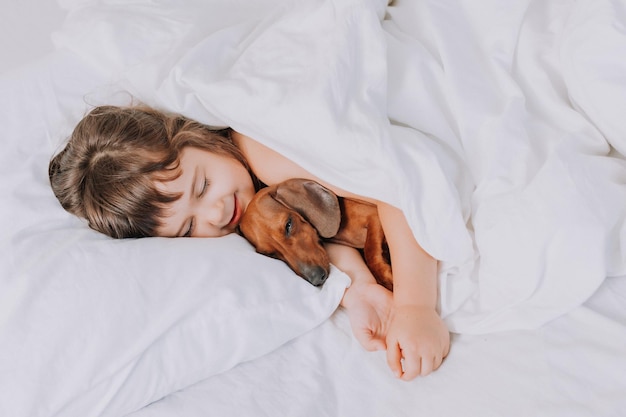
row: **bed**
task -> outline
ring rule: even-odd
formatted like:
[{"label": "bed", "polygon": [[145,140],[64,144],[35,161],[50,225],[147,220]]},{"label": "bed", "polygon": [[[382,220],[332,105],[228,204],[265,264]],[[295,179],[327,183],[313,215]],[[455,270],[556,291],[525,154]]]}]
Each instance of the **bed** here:
[{"label": "bed", "polygon": [[[58,0],[42,9],[33,2],[4,3],[2,19],[22,47],[9,49],[0,80],[1,119],[0,415],[16,417],[81,416],[184,417],[203,416],[548,416],[624,416],[626,408],[626,5],[623,0],[395,0],[389,4],[384,0]],[[249,244],[236,234],[218,239],[165,239],[113,240],[95,232],[60,208],[48,184],[47,165],[83,114],[95,105],[140,102],[191,116],[209,125],[230,126],[281,152],[321,178],[345,189],[392,203],[403,210],[419,243],[439,260],[440,311],[452,332],[450,354],[436,373],[405,383],[394,378],[382,352],[366,352],[353,337],[345,311],[338,304],[350,279],[335,267],[323,288],[313,288],[278,261],[256,254]]]}]

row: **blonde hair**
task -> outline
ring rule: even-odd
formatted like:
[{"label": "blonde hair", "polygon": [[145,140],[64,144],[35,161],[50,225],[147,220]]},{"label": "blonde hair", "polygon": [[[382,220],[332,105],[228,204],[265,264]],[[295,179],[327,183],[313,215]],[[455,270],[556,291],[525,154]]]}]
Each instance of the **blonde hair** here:
[{"label": "blonde hair", "polygon": [[171,180],[181,174],[178,168],[179,156],[182,149],[188,146],[195,147],[214,153],[234,158],[244,166],[256,180],[239,148],[231,141],[229,129],[217,130],[182,116],[168,113],[147,107],[129,107],[101,106],[93,109],[76,126],[64,149],[51,159],[49,166],[49,179],[55,195],[63,207],[69,212],[87,220],[91,228],[114,238],[122,238],[155,236],[168,204],[176,200],[180,195],[164,194],[155,187],[154,180]]}]

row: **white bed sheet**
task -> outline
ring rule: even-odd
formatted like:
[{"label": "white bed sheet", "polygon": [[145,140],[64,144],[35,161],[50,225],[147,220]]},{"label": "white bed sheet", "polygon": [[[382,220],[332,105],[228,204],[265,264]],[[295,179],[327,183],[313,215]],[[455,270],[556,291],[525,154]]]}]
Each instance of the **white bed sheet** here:
[{"label": "white bed sheet", "polygon": [[[159,304],[136,304],[158,322],[137,345],[149,355],[162,352],[156,361],[128,362],[139,369],[132,380],[115,362],[128,356],[128,334],[97,332],[109,325],[105,306],[84,304],[102,290],[105,300],[113,299],[118,282],[109,276],[127,268],[109,266],[92,258],[118,256],[121,252],[60,210],[47,187],[46,161],[89,104],[126,100],[121,88],[136,89],[141,99],[163,105],[194,85],[172,85],[168,66],[143,74],[140,55],[133,55],[135,78],[121,58],[108,69],[91,65],[102,51],[80,58],[65,51],[54,52],[49,58],[3,75],[2,121],[8,132],[3,135],[2,226],[3,230],[0,380],[0,414],[21,416],[88,415],[178,416],[223,415],[381,416],[456,415],[481,416],[621,416],[626,408],[626,282],[623,251],[624,177],[621,160],[606,152],[608,142],[622,153],[626,125],[620,118],[625,102],[624,62],[606,53],[624,51],[624,1],[546,1],[487,2],[479,9],[463,1],[396,1],[383,28],[388,55],[390,115],[395,124],[412,126],[456,151],[474,149],[470,144],[453,142],[505,135],[531,140],[536,133],[543,139],[580,141],[581,155],[554,152],[565,162],[581,162],[587,168],[569,173],[576,189],[594,190],[594,182],[579,175],[601,174],[598,200],[613,193],[605,208],[597,200],[561,220],[562,210],[539,226],[572,225],[590,208],[596,233],[564,235],[581,241],[564,247],[587,249],[588,254],[556,253],[556,264],[529,257],[532,266],[520,265],[520,257],[491,259],[492,278],[536,277],[536,268],[556,266],[548,275],[559,279],[530,282],[516,293],[533,293],[500,316],[491,314],[506,302],[489,309],[486,321],[467,302],[455,317],[460,301],[451,301],[449,323],[465,333],[453,335],[451,354],[438,372],[405,384],[392,378],[381,353],[365,353],[352,336],[344,311],[339,310],[326,322],[344,283],[336,273],[326,294],[288,283],[286,313],[292,312],[301,298],[308,298],[313,311],[292,322],[261,346],[270,353],[254,359],[257,343],[223,367],[206,367],[211,355],[197,355],[206,342],[190,340],[181,322],[173,321],[174,337],[166,328],[173,315],[154,309]],[[202,15],[187,16],[172,1],[159,4],[163,11],[179,10],[180,15],[156,14],[157,2],[61,1],[73,14],[61,38],[76,29],[77,16],[95,17],[100,12],[114,20],[144,18],[147,25],[172,22],[149,41],[172,40],[184,33],[199,37],[203,29],[177,33],[177,22],[200,19]],[[153,264],[148,278],[140,273],[161,254],[201,258],[203,248],[198,243],[162,244],[157,240],[146,244],[155,254],[152,258],[132,243],[123,244],[137,253],[136,261],[123,258],[131,272],[120,277],[144,285],[164,281],[182,295],[186,284],[200,286],[202,275],[188,271],[189,279],[171,280],[173,269]],[[460,211],[463,219],[469,210],[484,213],[474,224],[496,225],[499,213],[513,203],[539,204],[536,200],[491,198],[512,182],[488,182]],[[234,0],[206,20],[207,25],[228,27],[248,16],[270,13],[277,1],[257,2],[258,11]],[[498,65],[465,65],[484,51],[501,52],[494,63],[515,63],[509,70],[517,84],[511,84]],[[184,100],[172,104],[201,119],[228,121],[228,114],[207,114],[207,106]],[[494,148],[505,157],[527,155],[513,179],[526,184],[533,160],[520,142],[516,152]],[[511,166],[504,164],[484,166],[479,157],[469,169],[476,183]],[[74,362],[63,351],[101,342],[112,334],[110,349],[93,350],[105,356],[76,354]],[[255,259],[267,270],[264,280],[290,279],[289,272],[273,262]],[[147,55],[160,51],[140,48],[144,39],[136,33],[113,34]],[[255,257],[235,239],[225,248],[251,260]],[[537,254],[557,250],[565,244],[562,239],[524,253]],[[84,47],[93,49],[92,40],[109,39],[85,21],[95,37],[80,39]],[[482,106],[499,108],[497,120],[480,120]],[[103,392],[92,389],[105,370],[113,377]],[[470,33],[476,41],[471,48],[448,48]],[[81,313],[98,319],[93,331],[81,334],[90,325],[73,316]],[[130,296],[120,314],[137,319],[131,305],[139,300]],[[464,270],[468,264],[453,262],[442,279]],[[230,276],[219,262],[205,268],[217,268],[217,282]],[[202,11],[225,3],[187,2]],[[528,189],[530,197],[549,196],[552,189]],[[542,288],[549,299],[562,294],[554,309],[540,297]],[[242,131],[263,127],[253,121],[240,120]],[[563,192],[561,204],[579,200],[577,195]],[[169,351],[156,348],[159,338],[171,341]],[[229,291],[245,300],[255,294],[238,293],[236,282]],[[502,26],[479,25],[497,16]],[[190,311],[179,305],[171,310],[182,316]],[[480,289],[502,288],[482,280]],[[412,65],[393,66],[400,56]],[[516,292],[490,294],[493,300]],[[524,227],[523,210],[520,221],[507,226]],[[186,62],[193,67],[195,54],[189,53]],[[465,295],[477,289],[473,284],[463,289]],[[75,327],[63,329],[64,316]],[[156,81],[155,94],[145,92]],[[506,29],[519,22],[521,31]],[[71,271],[74,261],[83,269]]]},{"label": "white bed sheet", "polygon": [[132,415],[136,417],[169,417],[175,415],[194,417],[213,415],[263,416],[290,415],[317,417],[355,416],[376,417],[383,416],[406,417],[429,416],[516,417],[539,416],[620,416],[624,415],[626,382],[624,378],[626,337],[626,277],[608,279],[586,305],[536,330],[509,331],[485,335],[453,335],[451,353],[437,372],[408,383],[396,380],[386,367],[383,353],[366,353],[351,335],[346,315],[341,310],[319,327],[266,356],[240,365],[227,373],[213,377],[183,391],[176,393]]}]

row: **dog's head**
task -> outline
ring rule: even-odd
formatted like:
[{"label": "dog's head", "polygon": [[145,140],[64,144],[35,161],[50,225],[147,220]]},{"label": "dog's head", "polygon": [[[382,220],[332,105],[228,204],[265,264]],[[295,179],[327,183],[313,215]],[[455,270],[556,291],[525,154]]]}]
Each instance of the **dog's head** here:
[{"label": "dog's head", "polygon": [[328,276],[330,265],[328,256],[321,242],[321,238],[329,238],[337,233],[341,220],[341,213],[338,200],[336,195],[316,182],[302,179],[292,179],[260,190],[249,204],[240,222],[240,231],[259,253],[282,260],[295,272],[315,286],[322,285]]}]

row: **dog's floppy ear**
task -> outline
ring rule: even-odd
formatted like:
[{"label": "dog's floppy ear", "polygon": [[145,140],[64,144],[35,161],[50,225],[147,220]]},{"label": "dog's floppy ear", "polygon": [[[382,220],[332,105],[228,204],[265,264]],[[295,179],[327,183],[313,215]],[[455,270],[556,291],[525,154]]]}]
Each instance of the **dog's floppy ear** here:
[{"label": "dog's floppy ear", "polygon": [[331,191],[322,186],[315,181],[302,179],[291,179],[277,185],[274,198],[287,206],[292,208],[306,219],[318,232],[321,237],[328,238],[335,236],[339,229],[341,220],[341,212],[337,196]]}]

